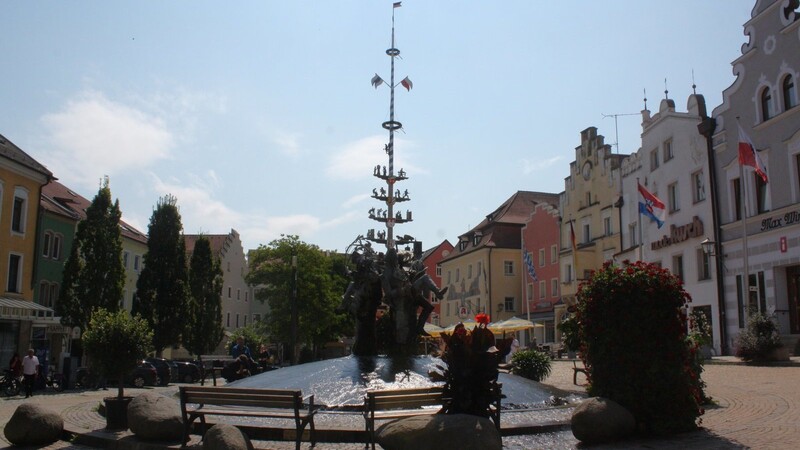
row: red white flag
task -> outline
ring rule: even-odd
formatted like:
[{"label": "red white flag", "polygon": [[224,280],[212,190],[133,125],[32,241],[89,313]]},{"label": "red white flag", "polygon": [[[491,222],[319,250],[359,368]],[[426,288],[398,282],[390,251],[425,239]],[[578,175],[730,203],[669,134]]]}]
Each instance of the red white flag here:
[{"label": "red white flag", "polygon": [[407,77],[406,77],[399,83],[409,91],[412,89],[413,85],[413,84],[409,78]]},{"label": "red white flag", "polygon": [[742,128],[740,124],[737,123],[739,133],[738,152],[739,164],[753,167],[755,171],[762,179],[766,183],[769,181],[766,173],[766,167],[757,152],[749,137]]}]

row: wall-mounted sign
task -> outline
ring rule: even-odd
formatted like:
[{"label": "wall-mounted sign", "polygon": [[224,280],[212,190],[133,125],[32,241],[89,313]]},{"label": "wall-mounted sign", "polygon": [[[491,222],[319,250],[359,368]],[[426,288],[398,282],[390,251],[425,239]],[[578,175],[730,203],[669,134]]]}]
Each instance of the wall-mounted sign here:
[{"label": "wall-mounted sign", "polygon": [[682,242],[691,238],[704,236],[704,227],[702,221],[695,215],[691,223],[682,226],[670,225],[670,235],[665,235],[660,239],[651,243],[651,250],[655,250],[663,248]]},{"label": "wall-mounted sign", "polygon": [[788,251],[788,247],[787,238],[784,236],[779,239],[779,248],[781,253],[785,253]]},{"label": "wall-mounted sign", "polygon": [[800,223],[800,210],[786,213],[781,217],[767,217],[761,221],[761,231],[779,228],[789,225]]}]

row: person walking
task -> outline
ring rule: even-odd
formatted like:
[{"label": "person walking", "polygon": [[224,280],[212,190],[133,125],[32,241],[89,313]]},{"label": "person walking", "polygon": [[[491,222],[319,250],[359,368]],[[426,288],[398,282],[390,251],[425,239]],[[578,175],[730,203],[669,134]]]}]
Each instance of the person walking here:
[{"label": "person walking", "polygon": [[15,352],[10,361],[9,365],[9,369],[11,374],[14,378],[18,378],[21,374],[22,370],[22,360],[19,355],[19,353]]},{"label": "person walking", "polygon": [[39,368],[39,361],[34,353],[34,349],[29,349],[27,356],[23,358],[22,364],[26,397],[27,399],[33,395],[33,386],[38,374]]}]

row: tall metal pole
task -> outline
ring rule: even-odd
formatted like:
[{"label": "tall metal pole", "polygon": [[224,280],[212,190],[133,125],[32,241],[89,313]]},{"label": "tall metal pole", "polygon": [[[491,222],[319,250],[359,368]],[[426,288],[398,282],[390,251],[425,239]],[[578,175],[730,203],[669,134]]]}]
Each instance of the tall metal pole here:
[{"label": "tall metal pole", "polygon": [[390,84],[390,115],[388,125],[384,122],[384,127],[388,128],[389,134],[388,153],[389,159],[387,185],[388,196],[387,203],[388,214],[386,248],[389,249],[394,248],[394,235],[393,231],[394,211],[394,142],[394,131],[401,126],[394,118],[395,76],[395,59],[400,53],[399,49],[395,49],[395,27],[394,8],[392,9],[392,25],[391,48],[385,52],[390,56],[391,61]]},{"label": "tall metal pole", "polygon": [[296,349],[297,345],[298,323],[297,287],[297,257],[294,253],[291,258],[292,273],[291,296],[291,361],[292,365],[297,364],[297,353]]}]

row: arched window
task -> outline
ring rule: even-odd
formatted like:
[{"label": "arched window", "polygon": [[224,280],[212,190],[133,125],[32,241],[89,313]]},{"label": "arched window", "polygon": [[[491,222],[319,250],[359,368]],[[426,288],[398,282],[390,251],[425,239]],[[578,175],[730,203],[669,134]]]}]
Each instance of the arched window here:
[{"label": "arched window", "polygon": [[772,116],[772,99],[769,87],[765,87],[762,91],[760,96],[761,104],[762,121],[768,121]]},{"label": "arched window", "polygon": [[784,106],[784,110],[788,110],[792,108],[797,105],[797,94],[794,81],[792,75],[788,75],[783,79],[782,86],[783,100]]}]

